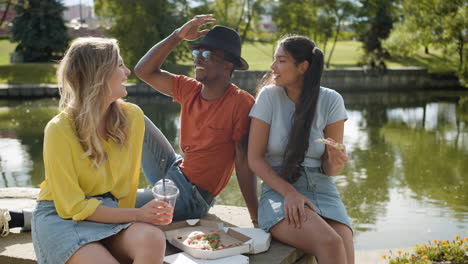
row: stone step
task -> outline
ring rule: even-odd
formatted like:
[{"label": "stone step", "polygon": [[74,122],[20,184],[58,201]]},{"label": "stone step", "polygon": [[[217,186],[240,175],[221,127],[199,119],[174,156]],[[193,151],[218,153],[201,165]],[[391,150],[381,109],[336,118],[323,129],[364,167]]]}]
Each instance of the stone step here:
[{"label": "stone step", "polygon": [[[30,232],[21,232],[19,228],[10,229],[11,233],[6,237],[0,237],[0,263],[10,264],[27,264],[36,263],[36,259],[32,243]],[[249,256],[251,264],[288,264],[292,263],[311,264],[316,263],[315,258],[308,256],[296,249],[274,240],[272,240],[270,248],[267,252]],[[0,208],[15,209],[33,208],[35,205],[35,199],[39,191],[37,188],[0,188]],[[252,227],[248,213],[247,208],[231,206],[215,205],[210,211],[206,219],[211,220],[215,220],[224,222],[225,226],[234,226],[247,228]],[[172,254],[175,248],[169,247],[167,254]]]}]

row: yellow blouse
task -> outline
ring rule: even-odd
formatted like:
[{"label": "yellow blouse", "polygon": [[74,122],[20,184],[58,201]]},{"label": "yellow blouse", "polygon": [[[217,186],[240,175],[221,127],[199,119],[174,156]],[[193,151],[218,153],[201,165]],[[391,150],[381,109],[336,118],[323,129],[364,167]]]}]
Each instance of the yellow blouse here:
[{"label": "yellow blouse", "polygon": [[124,102],[122,106],[130,121],[130,126],[127,142],[122,148],[112,140],[102,141],[109,160],[98,168],[94,167],[90,159],[86,157],[77,137],[73,122],[63,112],[54,117],[47,125],[45,130],[43,154],[45,170],[45,180],[40,184],[41,189],[38,200],[53,200],[59,217],[81,221],[93,214],[101,202],[94,198],[89,197],[103,194],[109,192],[118,199],[120,208],[134,208],[140,172],[142,147],[144,132],[144,116],[142,110],[136,105]]}]

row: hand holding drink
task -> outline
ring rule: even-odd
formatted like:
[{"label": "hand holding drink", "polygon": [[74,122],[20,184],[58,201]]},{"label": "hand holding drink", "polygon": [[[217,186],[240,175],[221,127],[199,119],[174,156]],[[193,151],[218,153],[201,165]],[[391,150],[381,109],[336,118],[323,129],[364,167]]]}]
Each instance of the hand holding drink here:
[{"label": "hand holding drink", "polygon": [[165,179],[158,181],[152,189],[153,195],[155,199],[157,212],[156,213],[157,224],[162,225],[167,225],[171,223],[173,218],[173,213],[176,201],[179,191],[176,185],[172,181]]}]

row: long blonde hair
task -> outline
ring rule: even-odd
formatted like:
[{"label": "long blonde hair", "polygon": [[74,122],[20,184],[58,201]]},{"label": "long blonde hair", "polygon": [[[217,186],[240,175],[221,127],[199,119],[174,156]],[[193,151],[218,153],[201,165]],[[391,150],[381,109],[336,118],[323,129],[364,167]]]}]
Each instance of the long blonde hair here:
[{"label": "long blonde hair", "polygon": [[[57,77],[60,87],[60,93],[61,97],[59,105],[60,109],[72,118],[81,145],[84,151],[84,156],[89,158],[97,168],[107,161],[107,156],[98,133],[98,127],[105,113],[108,102],[106,102],[112,92],[108,81],[118,67],[119,53],[119,47],[115,39],[85,37],[77,39],[73,42],[60,63],[57,73]],[[127,133],[129,122],[122,109],[123,100],[119,99],[110,105],[105,119],[105,131],[108,138],[123,146],[127,139]]]}]

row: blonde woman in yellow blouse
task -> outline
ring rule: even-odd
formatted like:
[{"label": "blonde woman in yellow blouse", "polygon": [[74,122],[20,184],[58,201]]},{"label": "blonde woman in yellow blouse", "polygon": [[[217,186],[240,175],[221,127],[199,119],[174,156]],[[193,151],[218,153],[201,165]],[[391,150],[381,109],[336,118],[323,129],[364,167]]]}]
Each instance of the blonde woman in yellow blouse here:
[{"label": "blonde woman in yellow blouse", "polygon": [[61,87],[60,113],[51,120],[45,128],[44,149],[45,179],[42,183],[37,205],[33,214],[32,233],[34,247],[39,263],[122,263],[126,262],[141,263],[162,263],[165,249],[165,240],[163,232],[153,225],[159,224],[157,213],[165,209],[158,209],[156,201],[151,201],[141,208],[134,208],[139,175],[144,131],[144,116],[140,107],[120,100],[128,94],[123,84],[131,72],[123,63],[116,40],[100,38],[79,38],[73,42],[60,64],[57,75]]}]

